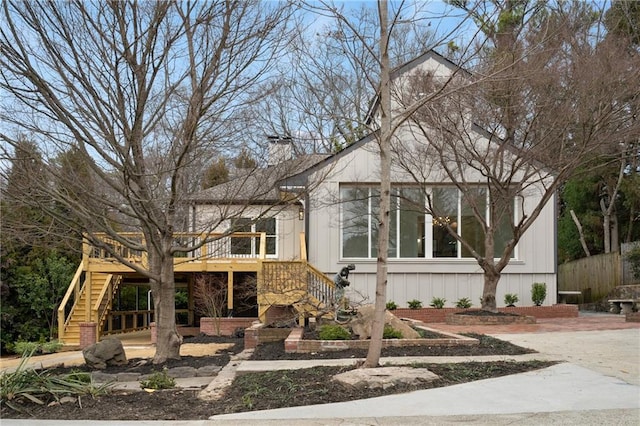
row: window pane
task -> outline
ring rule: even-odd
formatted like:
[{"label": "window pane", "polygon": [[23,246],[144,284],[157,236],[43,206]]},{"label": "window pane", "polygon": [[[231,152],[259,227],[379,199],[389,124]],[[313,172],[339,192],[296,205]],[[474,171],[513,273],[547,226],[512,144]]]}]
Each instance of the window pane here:
[{"label": "window pane", "polygon": [[455,238],[450,235],[446,227],[447,223],[453,230],[457,230],[458,204],[458,192],[457,188],[434,188],[432,195],[433,219],[432,232],[433,230],[433,257],[457,257],[457,242]]},{"label": "window pane", "polygon": [[[398,210],[398,190],[392,188],[390,199],[390,209],[389,226],[388,224],[389,232],[388,253],[388,257],[393,258],[397,258],[397,248],[398,236],[397,230],[398,226],[397,222]],[[373,246],[374,244],[377,248],[377,239],[371,242]],[[378,223],[378,216],[373,219]]]},{"label": "window pane", "polygon": [[343,215],[342,227],[343,257],[368,257],[369,251],[369,192],[369,188],[341,188],[341,195]]},{"label": "window pane", "polygon": [[380,194],[379,189],[371,188],[370,191],[371,196],[370,201],[371,210],[370,219],[371,228],[370,249],[370,258],[377,258],[378,252],[377,253],[378,233],[379,228],[378,225],[378,221],[380,208],[379,203],[380,199],[379,194]]},{"label": "window pane", "polygon": [[[486,210],[487,206],[486,199],[486,189],[482,188],[476,188],[468,191],[462,199],[461,236],[483,257],[485,252],[484,241],[485,237],[482,224],[474,215],[473,209],[475,208],[482,217],[482,221],[486,220]],[[462,257],[472,257],[471,251],[462,246]]]},{"label": "window pane", "polygon": [[268,235],[275,235],[276,222],[274,218],[264,218],[260,219],[256,222],[255,229],[256,232],[264,232]]},{"label": "window pane", "polygon": [[[502,211],[497,213],[497,225],[494,232],[494,258],[501,258],[507,242],[513,238],[512,222],[515,217],[514,212],[515,200],[511,200],[509,204],[501,209]],[[513,252],[511,256],[513,258]]]},{"label": "window pane", "polygon": [[424,208],[425,205],[423,192],[417,188],[402,188],[400,191],[400,257],[404,258],[421,257],[425,257],[424,248],[424,239],[425,235],[424,220]]},{"label": "window pane", "polygon": [[[276,218],[265,218],[257,221],[255,225],[255,232],[265,232],[267,236],[266,241],[266,254],[271,255],[276,255]],[[260,238],[255,238],[255,253],[259,255],[260,243]]]},{"label": "window pane", "polygon": [[[251,255],[251,237],[244,237],[240,238],[236,237],[231,237],[231,255]],[[231,226],[232,232],[251,232],[251,218],[237,218],[232,220]]]}]

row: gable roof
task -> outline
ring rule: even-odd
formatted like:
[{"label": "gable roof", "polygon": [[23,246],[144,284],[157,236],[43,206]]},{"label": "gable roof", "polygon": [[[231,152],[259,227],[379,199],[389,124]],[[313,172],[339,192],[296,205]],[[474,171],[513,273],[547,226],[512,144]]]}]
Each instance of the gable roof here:
[{"label": "gable roof", "polygon": [[[390,77],[392,81],[399,76],[411,71],[417,68],[429,60],[432,59],[444,66],[455,71],[453,72],[461,72],[467,76],[471,76],[470,72],[453,62],[436,51],[431,49],[412,59],[398,66],[391,70]],[[368,125],[372,121],[379,104],[379,95],[377,91],[372,101],[365,117],[365,121]]]},{"label": "gable roof", "polygon": [[[282,202],[281,193],[284,186],[291,188],[307,186],[309,175],[330,165],[336,161],[370,142],[374,141],[379,132],[375,130],[355,142],[332,154],[316,154],[303,156],[282,162],[280,164],[262,169],[255,169],[248,173],[225,183],[197,192],[188,198],[188,202],[195,204],[212,204],[216,203],[233,204],[243,203],[256,204],[270,204]],[[470,72],[457,65],[434,50],[430,50],[392,70],[391,77],[393,79],[418,67],[428,60],[433,59],[448,68],[461,72],[466,76],[471,76]],[[472,122],[472,130],[492,141],[500,137]],[[376,94],[366,118],[369,124],[379,103],[379,96]],[[537,162],[536,166],[542,170],[545,166]],[[517,148],[508,145],[506,148],[511,151]]]}]

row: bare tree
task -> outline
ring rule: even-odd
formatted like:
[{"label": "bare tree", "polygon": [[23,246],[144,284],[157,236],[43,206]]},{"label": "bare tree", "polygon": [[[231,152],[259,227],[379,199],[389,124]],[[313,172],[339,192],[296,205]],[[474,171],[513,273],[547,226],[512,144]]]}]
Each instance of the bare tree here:
[{"label": "bare tree", "polygon": [[[543,14],[538,14],[539,3],[515,2],[505,2],[491,22],[487,15],[474,16],[486,29],[486,34],[493,46],[478,62],[474,75],[482,78],[442,99],[433,101],[412,116],[417,144],[411,151],[402,146],[397,149],[402,169],[413,176],[417,183],[424,183],[427,177],[441,176],[442,182],[453,182],[466,212],[467,228],[479,231],[469,236],[458,231],[457,223],[437,220],[448,216],[436,193],[425,191],[428,212],[434,219],[434,226],[441,226],[460,246],[462,256],[475,258],[484,273],[482,309],[496,310],[495,294],[501,272],[509,263],[517,243],[552,199],[560,186],[585,162],[609,153],[604,148],[613,140],[626,140],[639,132],[628,104],[618,101],[627,95],[637,99],[638,87],[629,90],[628,83],[639,78],[637,59],[622,55],[621,46],[593,44],[593,28],[599,23],[589,5],[574,3],[547,8]],[[426,77],[419,88],[414,86],[413,90],[429,90],[439,83]]]},{"label": "bare tree", "polygon": [[[291,11],[288,4],[253,1],[169,2],[87,2],[41,3],[10,1],[3,2],[0,29],[0,85],[2,104],[0,137],[9,157],[23,134],[39,145],[47,172],[62,185],[39,185],[38,190],[56,204],[65,206],[65,214],[42,203],[38,205],[45,213],[84,232],[87,240],[150,280],[159,335],[154,363],[178,357],[181,340],[175,325],[173,254],[194,249],[177,245],[173,234],[183,226],[182,201],[198,183],[202,157],[215,156],[241,142],[243,111],[253,100],[251,89],[263,82],[287,39],[287,24]],[[62,174],[54,161],[58,155],[72,150],[90,170],[83,182],[73,173]],[[132,263],[106,244],[97,233],[102,232],[121,245],[147,254],[147,263]],[[123,237],[111,219],[112,215],[143,234],[144,240]]]},{"label": "bare tree", "polygon": [[[443,17],[428,13],[428,7],[419,3],[408,3],[392,4],[393,9],[389,11],[389,3],[384,0],[379,0],[375,9],[377,14],[365,13],[365,19],[355,19],[350,13],[330,2],[317,2],[313,10],[323,15],[333,17],[336,25],[327,30],[327,35],[341,47],[335,51],[355,70],[356,80],[368,82],[367,89],[373,96],[364,115],[358,115],[351,128],[374,134],[377,142],[376,153],[380,159],[380,206],[376,226],[378,230],[375,311],[369,351],[363,367],[374,367],[378,365],[381,352],[386,303],[388,235],[390,212],[390,179],[392,156],[392,143],[398,131],[420,107],[444,94],[444,87],[414,98],[416,102],[401,109],[392,108],[392,99],[398,96],[396,84],[392,81],[392,64],[399,65],[402,59],[417,56],[442,42],[460,27],[455,27],[438,36],[422,37],[422,43],[415,43],[421,51],[410,52],[399,48],[407,45],[397,40],[414,40],[407,28],[423,28]],[[348,143],[361,135],[356,131],[350,135],[341,133],[342,141]],[[328,87],[327,91],[336,91],[335,87]],[[323,106],[331,105],[324,102]]]}]

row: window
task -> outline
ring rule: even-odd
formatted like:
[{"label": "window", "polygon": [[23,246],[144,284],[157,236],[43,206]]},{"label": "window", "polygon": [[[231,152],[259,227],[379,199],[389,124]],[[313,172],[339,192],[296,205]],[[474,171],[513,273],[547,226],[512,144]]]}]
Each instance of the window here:
[{"label": "window", "polygon": [[[371,187],[345,187],[341,189],[342,211],[342,238],[343,258],[377,258],[378,219],[379,209],[379,189]],[[418,188],[394,188],[392,191],[389,230],[389,243],[388,256],[392,258],[403,257],[409,258],[425,256],[424,237],[425,218],[424,211],[424,197]]]},{"label": "window", "polygon": [[373,257],[373,252],[371,248],[372,221],[371,218],[372,210],[370,194],[371,188],[350,187],[341,189],[342,209],[342,237],[343,257],[352,258],[366,258]]},{"label": "window", "polygon": [[[489,217],[488,190],[480,187],[464,195],[455,187],[433,187],[428,190],[433,215],[428,214],[427,202],[423,188],[405,186],[392,188],[389,230],[388,258],[465,258],[472,257],[471,251],[458,242],[449,232],[448,227],[458,233],[480,254],[484,254],[484,230],[475,215]],[[376,187],[354,186],[343,186],[341,190],[342,222],[342,258],[377,258],[377,250],[379,199],[379,191]],[[495,234],[495,255],[500,256],[512,234],[509,215],[514,211],[508,206],[503,209],[505,214],[497,215],[499,221]]]},{"label": "window", "polygon": [[[232,228],[233,232],[239,232],[266,233],[266,254],[270,256],[277,256],[277,243],[276,222],[276,218],[264,218],[255,220],[250,218],[237,218],[232,221]],[[231,254],[238,256],[258,256],[260,252],[260,237],[231,237]]]},{"label": "window", "polygon": [[453,229],[458,231],[458,192],[456,188],[434,188],[431,195],[432,199],[432,208],[434,215],[431,220],[432,226],[432,257],[458,257],[458,245],[457,240],[448,232],[447,225]]},{"label": "window", "polygon": [[[461,216],[460,220],[461,226],[459,232],[463,239],[468,242],[480,255],[484,255],[485,249],[484,243],[485,235],[482,224],[476,218],[476,213],[481,216],[486,218],[488,213],[487,208],[487,191],[483,188],[478,188],[467,192],[466,196],[461,197]],[[472,257],[471,251],[466,247],[462,245],[462,257]]]}]

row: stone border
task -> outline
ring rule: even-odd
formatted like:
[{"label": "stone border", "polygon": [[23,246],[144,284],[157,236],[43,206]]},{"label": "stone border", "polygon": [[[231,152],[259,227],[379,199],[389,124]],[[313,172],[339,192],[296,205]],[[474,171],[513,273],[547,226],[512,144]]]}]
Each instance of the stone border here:
[{"label": "stone border", "polygon": [[[149,379],[154,373],[142,374],[134,372],[105,373],[100,370],[90,371],[90,374],[93,382],[98,383],[129,382],[138,382]],[[223,367],[215,365],[210,365],[197,368],[187,366],[181,367],[175,367],[167,369],[167,375],[175,379],[180,378],[207,377],[214,377],[220,372]]]},{"label": "stone border", "polygon": [[[533,306],[513,307],[509,308],[505,307],[498,308],[499,312],[511,313],[533,317],[537,319],[550,318],[577,318],[579,314],[578,306],[571,304],[557,304],[550,306]],[[411,309],[407,308],[399,308],[390,312],[396,316],[409,318],[426,323],[444,323],[448,314],[456,313],[465,311],[465,309],[457,308],[444,308],[440,309],[434,308]]]},{"label": "stone border", "polygon": [[[309,340],[303,339],[304,330],[301,328],[293,328],[284,343],[286,353],[305,353],[335,351],[350,349],[368,349],[370,340]],[[391,347],[420,346],[454,346],[479,345],[478,339],[468,337],[453,333],[433,329],[423,325],[414,324],[417,322],[412,320],[414,327],[446,336],[446,338],[428,339],[382,339],[382,348]]]},{"label": "stone border", "polygon": [[446,316],[446,324],[453,325],[495,325],[518,324],[536,324],[536,318],[532,316],[520,315],[499,315],[489,316],[467,315],[451,313]]}]

